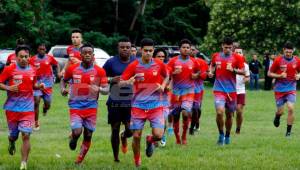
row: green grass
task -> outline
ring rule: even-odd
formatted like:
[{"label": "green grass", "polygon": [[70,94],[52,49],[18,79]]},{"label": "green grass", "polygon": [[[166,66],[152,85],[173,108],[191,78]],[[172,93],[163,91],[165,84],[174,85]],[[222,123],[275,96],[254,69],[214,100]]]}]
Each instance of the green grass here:
[{"label": "green grass", "polygon": [[[188,146],[179,146],[175,144],[174,136],[168,137],[167,146],[164,148],[159,148],[155,150],[154,154],[151,158],[147,158],[144,151],[145,145],[145,139],[142,140],[142,165],[141,169],[300,169],[299,153],[300,147],[300,129],[296,113],[296,120],[293,129],[292,137],[288,139],[284,137],[286,126],[286,113],[283,117],[279,128],[275,128],[272,123],[275,110],[274,96],[272,91],[248,91],[247,96],[247,105],[245,109],[245,119],[241,133],[241,135],[232,135],[232,144],[222,147],[216,145],[218,134],[217,127],[215,121],[215,113],[211,88],[206,88],[203,106],[203,112],[201,120],[201,132],[193,136],[188,136]],[[67,98],[62,97],[58,92],[58,87],[56,84],[54,95],[53,106],[46,117],[41,116],[41,130],[33,133],[31,139],[32,148],[29,159],[28,166],[29,169],[64,169],[68,170],[75,169],[134,169],[133,156],[131,148],[129,148],[129,152],[125,155],[120,152],[120,163],[114,163],[110,143],[110,127],[107,123],[107,116],[105,102],[106,97],[102,97],[99,106],[97,128],[94,134],[91,147],[82,166],[78,167],[74,165],[74,161],[79,151],[79,146],[75,152],[68,149],[68,135],[70,131]],[[1,108],[0,121],[0,169],[18,169],[20,161],[20,139],[17,143],[17,151],[15,156],[9,156],[7,149],[7,128],[4,112]],[[2,90],[0,96],[1,99],[0,103],[2,106],[5,99],[5,94]],[[150,132],[149,123],[143,135],[144,136]],[[300,103],[297,100],[296,110]],[[81,138],[78,144],[81,145]],[[58,153],[61,157],[56,156]]]}]

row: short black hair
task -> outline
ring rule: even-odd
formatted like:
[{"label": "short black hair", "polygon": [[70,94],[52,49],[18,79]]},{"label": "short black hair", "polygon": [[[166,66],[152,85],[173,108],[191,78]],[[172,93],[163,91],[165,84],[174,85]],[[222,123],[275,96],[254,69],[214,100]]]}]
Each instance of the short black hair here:
[{"label": "short black hair", "polygon": [[46,47],[46,44],[44,43],[40,43],[39,42],[38,47],[42,46]]},{"label": "short black hair", "polygon": [[71,32],[72,33],[78,33],[82,34],[82,30],[78,28],[74,28]]},{"label": "short black hair", "polygon": [[137,48],[134,43],[133,45],[132,43],[131,48]]},{"label": "short black hair", "polygon": [[142,38],[140,45],[142,49],[144,46],[154,46],[154,41],[152,39],[148,38],[144,38],[143,40]]},{"label": "short black hair", "polygon": [[16,46],[23,45],[25,45],[25,39],[21,37],[17,39],[16,42]]},{"label": "short black hair", "polygon": [[15,52],[16,56],[17,56],[19,52],[23,50],[28,51],[28,54],[30,50],[29,46],[25,45],[20,45],[16,47]]},{"label": "short black hair", "polygon": [[184,44],[189,44],[191,47],[192,44],[190,40],[186,39],[182,39],[179,43],[179,47],[180,47]]},{"label": "short black hair", "polygon": [[222,44],[231,45],[233,45],[233,41],[234,42],[232,38],[227,36],[227,37],[224,38],[222,42]]},{"label": "short black hair", "polygon": [[292,43],[289,41],[288,41],[284,44],[283,48],[288,49],[294,49],[294,47],[293,43]]},{"label": "short black hair", "polygon": [[86,47],[89,47],[93,49],[94,52],[94,47],[91,43],[87,42],[85,42],[80,48],[80,52],[82,52],[82,49]]},{"label": "short black hair", "polygon": [[165,56],[164,62],[167,62],[169,58],[168,59],[168,55],[166,51],[167,50],[165,50],[162,48],[157,48],[154,50],[153,57],[154,58],[156,58],[156,56],[159,52],[163,52]]},{"label": "short black hair", "polygon": [[119,39],[118,42],[118,43],[123,42],[131,42],[129,38],[127,37],[123,37]]}]

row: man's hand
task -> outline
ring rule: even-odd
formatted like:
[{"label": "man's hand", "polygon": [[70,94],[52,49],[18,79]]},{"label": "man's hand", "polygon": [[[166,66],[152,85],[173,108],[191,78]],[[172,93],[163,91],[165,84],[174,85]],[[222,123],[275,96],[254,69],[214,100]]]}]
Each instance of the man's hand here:
[{"label": "man's hand", "polygon": [[157,87],[156,91],[159,91],[160,93],[164,92],[165,88],[165,86],[158,83],[157,82]]},{"label": "man's hand", "polygon": [[6,90],[12,92],[18,92],[19,91],[18,86],[19,85],[13,85],[9,86],[6,86]]},{"label": "man's hand", "polygon": [[280,75],[280,78],[286,78],[287,77],[287,73],[286,72],[282,72]]},{"label": "man's hand", "polygon": [[295,79],[298,80],[300,79],[300,74],[295,74]]},{"label": "man's hand", "polygon": [[232,63],[227,63],[226,68],[226,70],[233,72],[234,72],[234,70],[232,66]]},{"label": "man's hand", "polygon": [[69,92],[68,89],[64,88],[60,90],[62,91],[61,92],[62,96],[67,96]]},{"label": "man's hand", "polygon": [[193,81],[194,80],[199,78],[200,73],[193,73],[192,76]]},{"label": "man's hand", "polygon": [[38,87],[40,90],[44,90],[45,89],[45,85],[46,84],[42,83],[38,85]]},{"label": "man's hand", "polygon": [[119,83],[120,81],[120,76],[114,76],[116,77],[112,77],[110,80],[111,83]]}]

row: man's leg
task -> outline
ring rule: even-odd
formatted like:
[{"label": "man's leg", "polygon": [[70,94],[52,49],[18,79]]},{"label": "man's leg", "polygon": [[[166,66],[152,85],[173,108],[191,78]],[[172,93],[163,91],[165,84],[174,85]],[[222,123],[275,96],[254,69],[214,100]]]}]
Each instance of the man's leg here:
[{"label": "man's leg", "polygon": [[278,94],[275,94],[276,105],[277,107],[277,111],[276,111],[273,123],[275,127],[279,127],[280,125],[280,118],[284,111],[284,105],[286,101],[285,101],[284,97]]},{"label": "man's leg", "polygon": [[240,132],[243,120],[243,109],[244,105],[240,104],[237,105],[236,118],[236,134],[240,134]]},{"label": "man's leg", "polygon": [[179,131],[179,126],[180,124],[179,119],[180,121],[181,108],[175,108],[173,111],[173,124],[174,134],[176,138],[176,144],[181,144],[180,134]]},{"label": "man's leg", "polygon": [[89,128],[84,128],[83,137],[83,143],[82,141],[80,152],[75,163],[77,164],[81,164],[85,157],[85,156],[87,153],[90,147],[91,143],[91,142],[93,131],[88,129]]},{"label": "man's leg", "polygon": [[291,135],[291,131],[294,120],[294,105],[296,98],[296,96],[294,95],[290,95],[291,99],[292,97],[291,101],[288,101],[287,103],[288,111],[287,124],[287,128],[286,135],[287,137]]},{"label": "man's leg", "polygon": [[225,108],[223,107],[218,107],[216,110],[216,121],[219,132],[219,138],[217,143],[220,145],[224,145],[224,120],[223,116],[225,111]]},{"label": "man's leg", "polygon": [[31,150],[30,139],[30,133],[26,133],[22,132],[22,143],[23,141],[21,148],[21,164],[20,168],[21,170],[24,169],[24,170],[27,169],[27,161],[29,156],[30,148]]},{"label": "man's leg", "polygon": [[254,84],[254,74],[250,73],[250,90],[253,90]]},{"label": "man's leg", "polygon": [[47,88],[49,89],[44,90],[43,95],[43,99],[44,103],[43,108],[43,115],[46,116],[47,112],[50,108],[51,107],[52,95],[52,88]]},{"label": "man's leg", "polygon": [[138,168],[141,164],[141,160],[140,149],[140,142],[142,134],[142,130],[133,130],[133,134],[132,149],[133,149],[134,157],[135,164]]},{"label": "man's leg", "polygon": [[226,116],[225,125],[226,129],[225,138],[225,144],[229,144],[230,142],[230,134],[232,126],[233,112],[231,110],[227,109],[225,111]]},{"label": "man's leg", "polygon": [[72,129],[72,132],[70,137],[69,146],[71,150],[75,150],[77,146],[77,142],[82,132],[82,128],[75,128],[77,129]]},{"label": "man's leg", "polygon": [[128,146],[127,142],[127,138],[133,137],[132,136],[132,131],[130,129],[130,125],[131,111],[131,107],[123,107],[125,108],[121,108],[120,110],[122,117],[122,122],[124,125],[125,130],[120,134],[121,142],[122,146],[121,144],[121,149],[124,154],[127,153],[128,149],[127,144]]},{"label": "man's leg", "polygon": [[256,74],[255,77],[255,86],[256,90],[259,90],[259,74]]},{"label": "man's leg", "polygon": [[184,109],[182,111],[182,118],[183,118],[182,120],[183,124],[182,123],[183,129],[181,139],[183,145],[186,145],[187,143],[187,133],[189,125],[190,119],[190,115],[189,115],[190,113]]},{"label": "man's leg", "polygon": [[115,162],[119,162],[119,150],[120,138],[119,140],[120,126],[121,122],[115,122],[111,123],[111,145],[113,150],[114,160]]},{"label": "man's leg", "polygon": [[39,122],[39,106],[41,97],[39,96],[34,96],[34,105],[35,115],[35,119],[34,130],[39,130],[39,125],[40,127]]}]

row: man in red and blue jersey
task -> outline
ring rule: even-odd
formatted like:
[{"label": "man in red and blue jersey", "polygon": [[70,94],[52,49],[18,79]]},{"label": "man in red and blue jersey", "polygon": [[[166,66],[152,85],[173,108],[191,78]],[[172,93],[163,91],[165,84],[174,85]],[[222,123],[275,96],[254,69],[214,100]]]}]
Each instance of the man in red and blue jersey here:
[{"label": "man in red and blue jersey", "polygon": [[45,84],[37,84],[36,77],[36,73],[34,69],[28,64],[29,54],[29,46],[21,45],[16,48],[15,53],[17,56],[15,65],[14,63],[6,67],[3,72],[0,76],[0,89],[7,90],[7,99],[4,105],[4,110],[6,110],[6,114],[9,131],[9,149],[8,147],[9,154],[14,155],[16,150],[15,146],[15,142],[18,138],[20,131],[22,135],[21,158],[21,165],[20,169],[26,169],[30,148],[30,135],[32,132],[32,126],[34,122],[34,104],[33,89],[43,89]]},{"label": "man in red and blue jersey", "polygon": [[[215,101],[216,115],[216,122],[218,127],[219,133],[219,137],[217,143],[218,145],[230,144],[230,133],[232,125],[232,120],[233,114],[236,110],[237,101],[236,86],[236,74],[244,75],[244,63],[242,58],[237,54],[232,52],[233,44],[233,40],[229,37],[224,37],[222,44],[222,52],[214,53],[212,56],[212,60],[210,65],[209,72],[208,76],[210,77],[216,76],[213,89]],[[226,133],[224,136],[224,121],[223,116],[225,112],[226,117],[225,124],[226,129]]]},{"label": "man in red and blue jersey", "polygon": [[[187,39],[181,40],[179,45],[180,49],[180,56],[174,57],[169,61],[168,66],[170,74],[172,81],[172,89],[171,104],[172,114],[174,114],[173,124],[174,132],[176,139],[176,144],[187,144],[187,133],[189,126],[189,119],[192,110],[194,98],[195,79],[199,78],[200,74],[200,68],[197,61],[194,58],[190,57],[191,47],[191,42]],[[179,126],[179,122],[181,112],[183,117],[182,121],[183,123],[182,134],[180,139]]]},{"label": "man in red and blue jersey", "polygon": [[39,125],[40,127],[39,120],[39,109],[40,99],[42,98],[44,102],[43,109],[43,113],[45,116],[50,107],[52,98],[52,87],[54,83],[54,80],[52,67],[56,68],[57,70],[57,74],[59,71],[59,67],[58,63],[53,56],[46,54],[46,48],[45,44],[40,44],[37,49],[38,53],[38,54],[30,58],[29,61],[30,65],[32,65],[36,70],[37,79],[38,83],[42,83],[45,85],[45,89],[41,90],[34,90],[35,110],[35,126],[34,130],[39,130]]},{"label": "man in red and blue jersey", "polygon": [[154,142],[160,141],[163,135],[164,129],[164,121],[163,108],[161,102],[162,93],[164,90],[169,78],[166,67],[163,62],[158,59],[154,59],[152,58],[154,50],[154,43],[152,39],[145,38],[141,42],[142,57],[136,60],[129,65],[125,70],[121,77],[120,85],[133,84],[133,97],[132,102],[131,117],[130,128],[133,132],[133,141],[132,145],[134,156],[134,160],[137,167],[141,165],[140,144],[142,133],[144,126],[146,120],[149,120],[152,128],[152,135],[148,135],[146,138],[146,155],[151,158],[154,148]]},{"label": "man in red and blue jersey", "polygon": [[277,106],[277,110],[275,114],[274,123],[273,121],[275,127],[279,127],[280,123],[280,118],[283,113],[284,109],[284,105],[286,104],[288,109],[286,137],[291,136],[291,131],[294,120],[294,105],[296,101],[296,87],[297,81],[300,77],[299,71],[300,73],[300,61],[297,56],[293,56],[294,48],[293,44],[290,42],[286,42],[283,48],[284,55],[279,56],[275,59],[268,73],[268,77],[269,76],[276,79],[274,88],[276,104]]},{"label": "man in red and blue jersey", "polygon": [[67,54],[69,57],[69,59],[62,70],[60,74],[60,76],[63,76],[66,69],[70,66],[78,63],[81,62],[81,57],[80,48],[82,45],[82,40],[83,42],[82,35],[82,31],[80,29],[76,28],[77,29],[73,29],[71,33],[71,37],[72,45],[68,46],[66,50]]},{"label": "man in red and blue jersey", "polygon": [[[103,94],[107,94],[109,89],[108,87],[106,74],[104,70],[100,67],[94,64],[93,60],[94,56],[94,49],[92,45],[87,43],[80,48],[82,60],[82,62],[73,65],[68,67],[63,78],[61,82],[61,89],[62,95],[66,96],[69,92],[70,121],[72,132],[70,139],[69,146],[71,150],[75,150],[77,145],[77,140],[83,132],[83,140],[80,152],[75,162],[77,164],[81,164],[90,147],[92,135],[95,130],[97,113],[99,92]],[[66,89],[66,83],[70,83],[70,91]]]},{"label": "man in red and blue jersey", "polygon": [[201,108],[202,104],[203,97],[204,93],[204,80],[205,80],[207,76],[208,66],[205,60],[204,60],[200,58],[195,58],[195,59],[198,63],[200,70],[200,74],[198,78],[196,79],[195,80],[194,99],[192,111],[192,116],[190,128],[189,132],[192,136],[194,134],[194,130],[195,130],[199,131],[200,127]]}]

